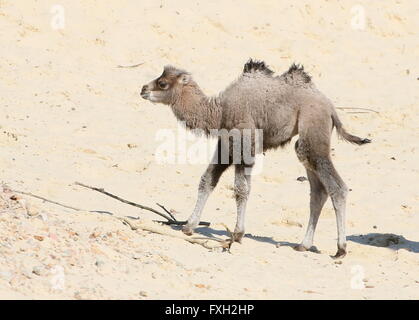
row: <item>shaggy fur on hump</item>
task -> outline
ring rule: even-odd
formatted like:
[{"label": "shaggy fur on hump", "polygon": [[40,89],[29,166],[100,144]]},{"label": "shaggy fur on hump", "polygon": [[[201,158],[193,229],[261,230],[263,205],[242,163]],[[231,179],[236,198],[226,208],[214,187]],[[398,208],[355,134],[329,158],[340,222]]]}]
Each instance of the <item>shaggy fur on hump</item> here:
[{"label": "shaggy fur on hump", "polygon": [[247,63],[245,64],[243,69],[243,73],[249,73],[258,72],[258,71],[268,76],[271,76],[274,72],[266,65],[264,61],[249,59]]},{"label": "shaggy fur on hump", "polygon": [[[308,73],[304,71],[304,66],[302,65],[293,63],[288,70],[288,71],[283,74],[284,77],[289,80],[295,80],[300,81],[304,83],[310,83],[311,81],[311,77]],[[293,82],[295,81],[291,81],[289,82]]]}]

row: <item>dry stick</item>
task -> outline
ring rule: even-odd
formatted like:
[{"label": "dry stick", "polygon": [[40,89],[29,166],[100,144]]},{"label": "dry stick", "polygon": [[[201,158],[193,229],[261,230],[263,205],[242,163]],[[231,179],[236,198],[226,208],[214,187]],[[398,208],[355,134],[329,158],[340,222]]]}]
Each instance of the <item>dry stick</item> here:
[{"label": "dry stick", "polygon": [[85,210],[78,208],[73,207],[51,200],[45,198],[32,193],[16,190],[11,189],[7,187],[6,190],[15,193],[23,194],[29,196],[60,206],[77,211],[82,211],[102,213],[106,213],[111,215],[122,222],[126,224],[133,230],[141,229],[141,230],[168,236],[179,238],[191,243],[200,245],[207,249],[215,249],[216,247],[208,245],[208,241],[214,241],[219,242],[219,247],[224,249],[229,248],[231,244],[230,244],[229,240],[225,240],[214,237],[188,237],[184,235],[172,234],[170,232],[161,230],[154,226],[147,226],[139,223],[131,217],[118,217],[114,215],[110,212],[105,211]]},{"label": "dry stick", "polygon": [[85,210],[78,208],[70,206],[60,203],[56,201],[50,200],[46,198],[39,196],[29,192],[26,192],[18,190],[11,189],[7,188],[8,191],[15,193],[17,193],[33,197],[44,201],[50,203],[69,209],[76,211],[84,211],[97,213],[104,214],[113,215],[113,213],[109,212],[110,211],[96,210]]},{"label": "dry stick", "polygon": [[169,211],[162,205],[158,203],[155,204],[157,205],[161,208],[167,213],[168,213],[171,218],[175,221],[177,221],[177,219],[172,215],[170,211]]},{"label": "dry stick", "polygon": [[343,110],[347,109],[351,109],[362,110],[373,112],[379,114],[379,112],[375,110],[366,108],[352,107],[337,107],[337,109]]},{"label": "dry stick", "polygon": [[[129,226],[134,231],[139,229],[144,231],[148,231],[154,233],[172,237],[175,238],[182,239],[190,243],[194,244],[198,244],[202,246],[207,249],[214,249],[218,248],[229,249],[231,245],[231,241],[229,239],[225,240],[219,238],[213,237],[190,237],[183,234],[170,229],[166,230],[161,229],[158,225],[148,225],[143,222],[133,221],[124,217],[122,218],[117,218]],[[218,242],[218,245],[214,246],[210,246],[207,242],[212,241]]]},{"label": "dry stick", "polygon": [[17,190],[11,189],[6,189],[10,191],[10,192],[17,193],[27,195],[44,201],[47,202],[64,207],[70,209],[77,211],[84,211],[81,209],[77,208],[66,205],[55,201],[51,200],[45,198],[31,193]]},{"label": "dry stick", "polygon": [[[160,216],[165,218],[167,221],[157,221],[168,225],[184,225],[188,222],[184,221],[178,221],[170,217],[165,214],[158,211],[152,208],[121,198],[104,190],[103,188],[100,188],[89,186],[79,182],[75,182],[75,184],[95,191],[99,192],[117,200],[129,205],[140,208],[141,209],[150,211]],[[207,222],[200,222],[200,226],[201,225],[209,226],[210,224]]]},{"label": "dry stick", "polygon": [[138,63],[140,64],[130,65],[126,66],[120,65],[116,66],[119,68],[134,68],[142,65],[145,63]]},{"label": "dry stick", "polygon": [[79,182],[75,182],[75,184],[84,187],[101,193],[113,198],[126,204],[131,205],[137,207],[141,209],[150,211],[163,217],[169,221],[172,220],[170,217],[152,208],[135,203],[131,201],[120,198],[120,197],[110,193],[106,191],[102,188],[99,188],[86,185]]}]

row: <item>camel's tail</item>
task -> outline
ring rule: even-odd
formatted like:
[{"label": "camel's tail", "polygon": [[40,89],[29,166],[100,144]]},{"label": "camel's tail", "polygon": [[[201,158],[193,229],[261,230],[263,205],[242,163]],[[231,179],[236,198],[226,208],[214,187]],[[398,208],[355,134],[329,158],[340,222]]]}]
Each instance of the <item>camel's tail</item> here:
[{"label": "camel's tail", "polygon": [[333,124],[336,128],[338,135],[345,140],[349,142],[354,144],[361,145],[369,143],[371,143],[371,140],[366,138],[361,138],[348,133],[343,127],[343,126],[335,111],[333,111],[332,118]]}]

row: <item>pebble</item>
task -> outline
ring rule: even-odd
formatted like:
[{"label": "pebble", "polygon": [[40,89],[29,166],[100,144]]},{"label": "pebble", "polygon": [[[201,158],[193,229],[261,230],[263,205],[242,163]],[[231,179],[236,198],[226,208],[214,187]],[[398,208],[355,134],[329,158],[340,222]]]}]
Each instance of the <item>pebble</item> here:
[{"label": "pebble", "polygon": [[33,273],[39,276],[43,275],[45,271],[45,268],[42,266],[36,266],[34,267],[33,268],[32,273]]},{"label": "pebble", "polygon": [[143,254],[138,253],[134,253],[132,256],[133,259],[138,260],[139,260],[144,257]]},{"label": "pebble", "polygon": [[148,297],[148,293],[145,291],[141,291],[140,290],[139,295],[143,297]]},{"label": "pebble", "polygon": [[99,259],[97,261],[96,259],[95,265],[98,267],[100,267],[104,265],[105,263],[103,260]]}]

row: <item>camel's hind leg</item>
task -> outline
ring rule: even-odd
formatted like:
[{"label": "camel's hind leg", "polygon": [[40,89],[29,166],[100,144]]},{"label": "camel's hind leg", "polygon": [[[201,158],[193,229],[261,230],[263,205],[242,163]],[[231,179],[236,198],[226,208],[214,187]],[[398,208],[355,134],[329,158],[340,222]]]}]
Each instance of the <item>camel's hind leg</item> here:
[{"label": "camel's hind leg", "polygon": [[[337,222],[338,240],[338,250],[334,258],[344,257],[346,253],[345,214],[346,200],[348,190],[346,185],[341,178],[334,167],[329,155],[328,152],[317,150],[310,145],[314,146],[317,144],[310,143],[306,140],[300,138],[296,144],[296,150],[299,160],[303,163],[307,170],[316,176],[323,186],[328,195],[330,196],[334,207]],[[315,215],[317,214],[317,220],[321,210],[315,210],[310,220],[306,237],[310,240],[312,232],[314,236],[314,223],[316,219]],[[306,248],[303,240],[303,245],[298,247],[299,249]],[[318,206],[320,202],[314,201]]]},{"label": "camel's hind leg", "polygon": [[314,235],[317,223],[323,207],[327,199],[327,192],[323,185],[315,173],[308,169],[306,169],[308,178],[310,185],[310,216],[308,225],[306,233],[302,243],[294,248],[298,251],[304,251],[308,250],[312,247]]},{"label": "camel's hind leg", "polygon": [[317,163],[316,171],[327,192],[331,198],[336,215],[338,238],[338,242],[337,244],[338,250],[334,258],[343,258],[346,254],[346,233],[345,229],[346,209],[346,201],[348,190],[346,185],[341,178],[334,167],[332,162],[328,156],[327,158],[319,159]]}]

